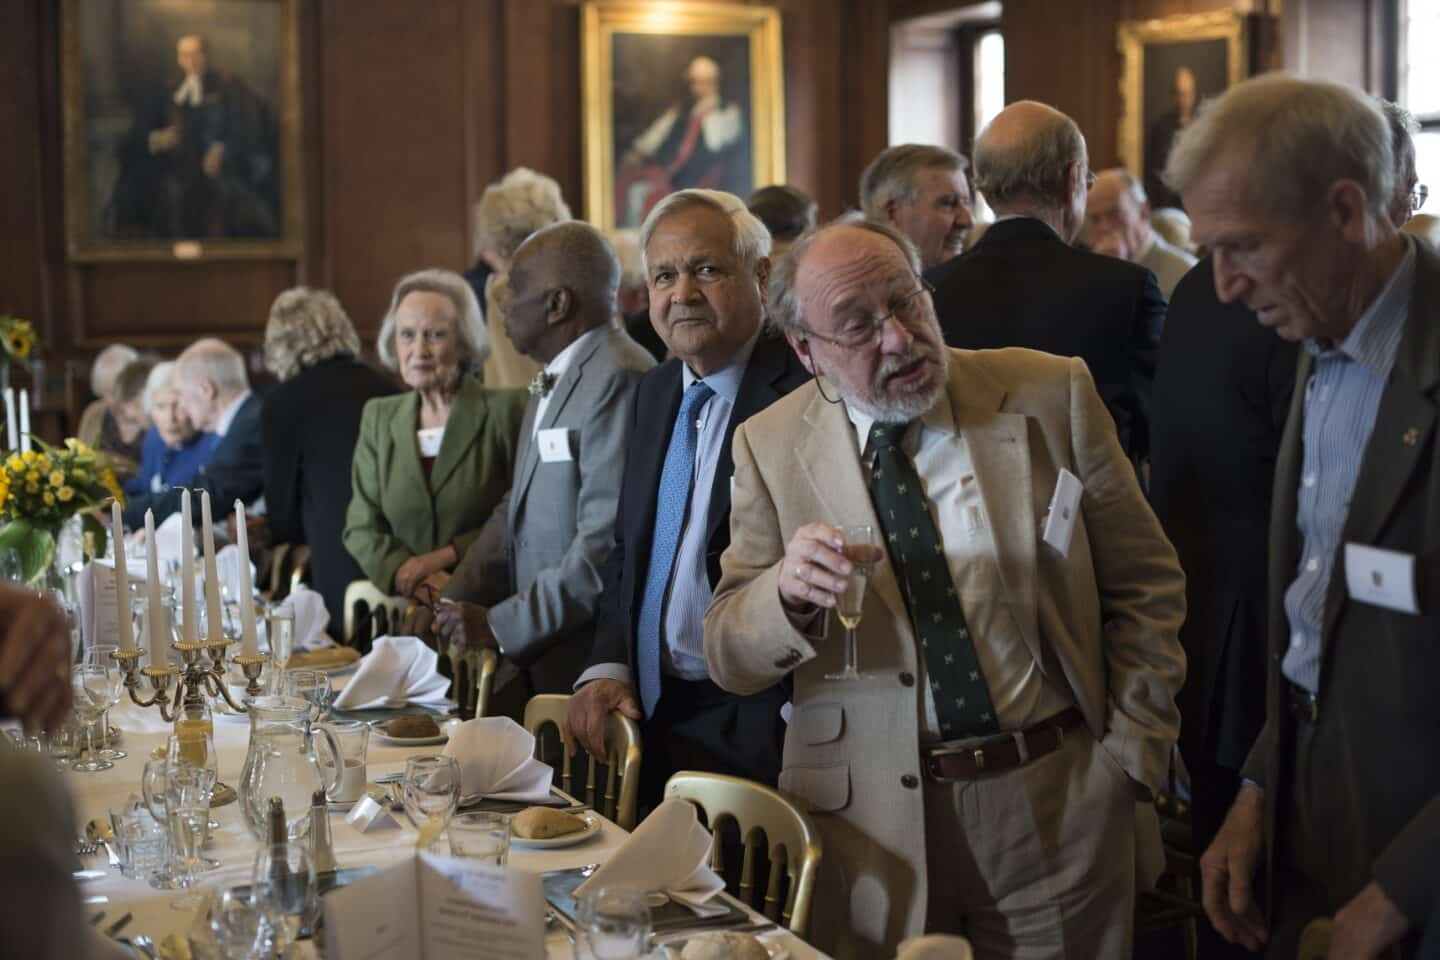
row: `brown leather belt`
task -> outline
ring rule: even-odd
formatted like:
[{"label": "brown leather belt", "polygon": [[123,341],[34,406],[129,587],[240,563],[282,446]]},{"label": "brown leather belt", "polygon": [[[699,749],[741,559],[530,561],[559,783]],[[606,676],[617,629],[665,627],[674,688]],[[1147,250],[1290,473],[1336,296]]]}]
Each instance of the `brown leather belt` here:
[{"label": "brown leather belt", "polygon": [[1023,730],[991,738],[963,747],[939,747],[922,750],[923,765],[928,776],[935,782],[949,782],[976,779],[981,776],[1017,768],[1032,760],[1057,750],[1063,742],[1064,731],[1083,725],[1085,719],[1077,707],[1070,707],[1064,711]]}]

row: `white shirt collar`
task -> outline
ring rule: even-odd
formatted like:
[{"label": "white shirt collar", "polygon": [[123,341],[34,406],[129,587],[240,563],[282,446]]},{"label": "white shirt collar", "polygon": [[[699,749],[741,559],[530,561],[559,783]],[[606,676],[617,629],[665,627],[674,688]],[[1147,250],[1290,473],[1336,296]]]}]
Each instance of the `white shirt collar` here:
[{"label": "white shirt collar", "polygon": [[[925,428],[951,433],[957,432],[947,390],[928,411],[918,418]],[[875,421],[872,417],[846,403],[844,408],[855,430],[860,452],[863,458],[871,429]],[[906,433],[907,442],[913,435],[913,428]]]},{"label": "white shirt collar", "polygon": [[243,404],[251,395],[251,391],[246,390],[228,405],[218,420],[214,433],[221,437],[225,436]]},{"label": "white shirt collar", "polygon": [[173,99],[176,104],[182,106],[187,104],[199,107],[203,101],[203,84],[200,74],[188,74],[174,93]]}]

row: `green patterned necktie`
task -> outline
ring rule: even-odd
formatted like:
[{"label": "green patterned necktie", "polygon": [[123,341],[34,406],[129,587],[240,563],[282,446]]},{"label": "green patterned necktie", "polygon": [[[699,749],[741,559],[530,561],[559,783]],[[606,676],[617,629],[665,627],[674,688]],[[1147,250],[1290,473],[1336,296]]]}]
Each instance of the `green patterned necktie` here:
[{"label": "green patterned necktie", "polygon": [[913,464],[900,445],[909,423],[875,423],[871,427],[868,448],[873,455],[870,485],[871,494],[886,540],[891,561],[903,590],[914,629],[922,649],[942,735],[948,740],[997,732],[999,725],[935,523],[925,500],[922,484]]}]

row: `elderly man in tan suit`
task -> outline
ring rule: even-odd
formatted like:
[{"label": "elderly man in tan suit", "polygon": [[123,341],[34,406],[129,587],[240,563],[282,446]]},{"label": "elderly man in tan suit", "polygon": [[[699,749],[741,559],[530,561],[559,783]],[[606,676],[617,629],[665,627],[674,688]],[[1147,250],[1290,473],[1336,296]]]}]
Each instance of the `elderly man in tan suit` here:
[{"label": "elderly man in tan suit", "polygon": [[[1151,796],[1164,786],[1179,720],[1174,698],[1185,672],[1177,634],[1184,612],[1183,575],[1143,496],[1084,363],[1024,350],[946,351],[913,247],[886,226],[836,224],[800,241],[777,268],[770,302],[793,348],[817,378],[743,424],[735,433],[732,539],[705,626],[705,653],[713,679],[728,690],[749,693],[793,676],[793,705],[779,785],[814,811],[825,842],[813,924],[817,946],[841,957],[890,957],[901,938],[932,930],[969,936],[978,957],[1127,958],[1136,890],[1153,881],[1161,850]],[[863,601],[857,656],[863,680],[834,679],[844,653],[840,628],[827,618],[864,554],[843,540],[839,526],[870,523],[884,547]]]}]

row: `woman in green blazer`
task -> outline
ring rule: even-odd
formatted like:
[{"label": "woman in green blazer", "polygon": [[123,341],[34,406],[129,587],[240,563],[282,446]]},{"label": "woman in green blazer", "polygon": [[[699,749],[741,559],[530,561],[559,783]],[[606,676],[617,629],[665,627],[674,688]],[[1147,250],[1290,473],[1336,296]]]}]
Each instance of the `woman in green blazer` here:
[{"label": "woman in green blazer", "polygon": [[371,581],[384,591],[411,597],[428,577],[452,569],[510,487],[526,400],[525,390],[486,389],[471,373],[479,370],[488,352],[488,337],[476,298],[464,278],[447,270],[427,270],[404,277],[396,287],[377,344],[383,364],[399,373],[411,390],[402,395],[372,399],[365,404],[352,466],[352,493],[343,538],[346,547]]}]

